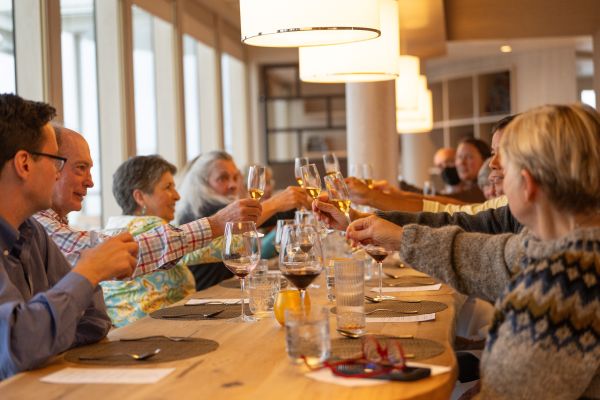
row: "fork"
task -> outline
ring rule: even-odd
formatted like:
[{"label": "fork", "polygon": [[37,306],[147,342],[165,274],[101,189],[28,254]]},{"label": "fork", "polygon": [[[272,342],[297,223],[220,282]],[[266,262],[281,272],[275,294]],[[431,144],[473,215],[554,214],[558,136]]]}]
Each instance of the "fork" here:
[{"label": "fork", "polygon": [[195,316],[205,318],[211,318],[216,316],[226,310],[222,309],[217,311],[209,313],[203,314],[189,313],[185,314],[171,315],[165,315],[161,318],[172,319],[182,318],[189,317],[193,317]]},{"label": "fork", "polygon": [[151,336],[140,337],[132,338],[122,338],[118,340],[121,341],[140,341],[148,339],[151,339],[164,338],[174,342],[186,341],[192,339],[188,337],[178,336],[173,336],[157,335],[153,335]]},{"label": "fork", "polygon": [[93,356],[95,355],[82,355],[78,357],[79,360],[86,361],[101,360],[110,358],[118,356],[127,356],[137,361],[141,361],[146,360],[158,354],[161,350],[160,348],[156,348],[155,350],[139,354],[135,353],[118,353]]}]

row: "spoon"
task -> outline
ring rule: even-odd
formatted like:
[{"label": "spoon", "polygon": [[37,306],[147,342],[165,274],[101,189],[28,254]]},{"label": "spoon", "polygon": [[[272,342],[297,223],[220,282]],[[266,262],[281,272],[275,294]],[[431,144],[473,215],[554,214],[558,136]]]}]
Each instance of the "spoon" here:
[{"label": "spoon", "polygon": [[419,312],[415,310],[412,310],[402,311],[389,309],[381,308],[377,308],[364,313],[366,314],[364,315],[369,315],[374,313],[377,312],[384,311],[388,311],[396,313],[407,314],[416,314]]},{"label": "spoon", "polygon": [[118,353],[103,355],[96,356],[92,355],[85,355],[79,356],[79,360],[89,361],[96,360],[100,360],[122,355],[127,356],[137,361],[141,361],[146,360],[158,354],[161,350],[160,348],[156,348],[155,350],[144,353],[139,354],[135,353]]},{"label": "spoon", "polygon": [[[386,300],[380,299],[366,295],[364,296],[366,300],[372,303],[380,303]],[[419,303],[423,301],[419,299],[406,299],[402,300],[396,299],[394,300],[388,300],[391,301],[398,301],[408,303]]]},{"label": "spoon", "polygon": [[383,271],[384,274],[389,277],[395,279],[400,279],[401,277],[400,275],[396,275],[385,271]]},{"label": "spoon", "polygon": [[191,317],[194,317],[211,318],[216,316],[224,311],[226,309],[222,309],[217,311],[209,313],[201,314],[189,313],[185,314],[171,315],[165,315],[161,318],[172,319]]},{"label": "spoon", "polygon": [[341,329],[338,328],[337,331],[340,335],[353,339],[357,339],[363,336],[364,334],[359,333],[355,333],[347,330]]}]

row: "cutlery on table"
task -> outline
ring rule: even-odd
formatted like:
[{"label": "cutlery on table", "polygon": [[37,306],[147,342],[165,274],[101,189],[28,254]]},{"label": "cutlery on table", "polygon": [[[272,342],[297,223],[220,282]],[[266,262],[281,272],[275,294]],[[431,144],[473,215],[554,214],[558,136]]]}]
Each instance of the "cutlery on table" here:
[{"label": "cutlery on table", "polygon": [[123,356],[121,355],[127,356],[137,361],[141,361],[146,360],[158,354],[161,350],[160,348],[156,348],[155,350],[143,353],[137,354],[139,353],[118,353],[102,355],[83,355],[79,356],[79,360],[86,361],[101,360],[111,358],[118,356]]},{"label": "cutlery on table", "polygon": [[194,317],[211,318],[216,316],[226,310],[222,309],[217,311],[209,313],[201,314],[196,313],[192,313],[173,315],[166,315],[162,316],[162,318],[171,319],[183,318],[188,317]]},{"label": "cutlery on table", "polygon": [[369,315],[374,313],[377,312],[382,312],[386,311],[391,312],[403,314],[416,314],[419,312],[415,310],[409,310],[405,311],[395,310],[382,308],[378,308],[376,309],[365,312],[365,315]]},{"label": "cutlery on table", "polygon": [[130,338],[120,338],[119,341],[141,341],[149,339],[153,339],[164,338],[174,342],[178,342],[183,341],[190,340],[193,338],[178,336],[173,336],[157,335],[153,335],[151,336],[140,337]]}]

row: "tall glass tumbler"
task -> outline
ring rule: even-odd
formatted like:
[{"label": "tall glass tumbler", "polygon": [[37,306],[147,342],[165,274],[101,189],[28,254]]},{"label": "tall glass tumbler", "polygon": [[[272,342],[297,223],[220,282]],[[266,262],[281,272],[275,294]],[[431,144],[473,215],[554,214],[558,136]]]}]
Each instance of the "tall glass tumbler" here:
[{"label": "tall glass tumbler", "polygon": [[335,291],[336,313],[337,329],[347,331],[356,334],[364,334],[366,331],[366,323],[364,303],[364,262],[358,260],[347,258],[349,259],[336,259],[332,260],[334,269],[335,279]]}]

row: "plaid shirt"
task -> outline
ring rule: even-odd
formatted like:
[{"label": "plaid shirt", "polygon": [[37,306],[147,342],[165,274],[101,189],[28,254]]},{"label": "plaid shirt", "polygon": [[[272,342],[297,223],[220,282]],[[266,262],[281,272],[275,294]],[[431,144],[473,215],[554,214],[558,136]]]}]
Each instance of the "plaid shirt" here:
[{"label": "plaid shirt", "polygon": [[[203,218],[177,227],[167,224],[162,225],[134,237],[139,245],[138,264],[132,275],[134,277],[158,270],[172,267],[186,254],[202,247],[209,243],[212,238],[212,232],[207,219]],[[69,227],[67,219],[61,219],[54,210],[50,209],[36,213],[34,217],[44,228],[47,233],[53,240],[73,267],[79,261],[82,251],[92,247],[89,231],[79,231]]]}]

